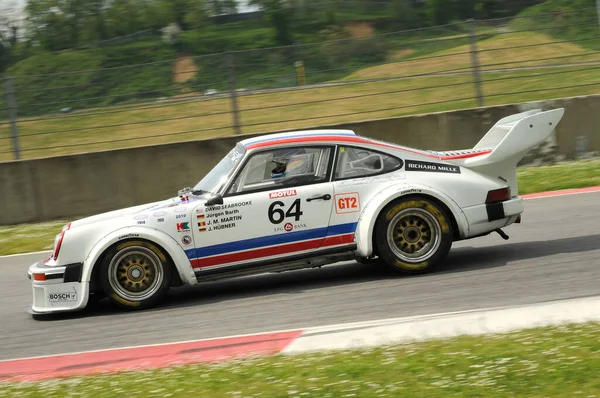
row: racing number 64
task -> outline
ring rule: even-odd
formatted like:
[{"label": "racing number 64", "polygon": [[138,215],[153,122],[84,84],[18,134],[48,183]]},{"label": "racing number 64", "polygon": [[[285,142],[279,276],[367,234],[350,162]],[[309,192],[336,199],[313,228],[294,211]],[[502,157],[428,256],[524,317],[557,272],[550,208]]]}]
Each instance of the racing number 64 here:
[{"label": "racing number 64", "polygon": [[296,199],[291,205],[288,210],[284,212],[283,207],[286,205],[281,201],[276,201],[272,203],[269,207],[268,212],[269,221],[273,224],[279,224],[283,222],[285,218],[294,217],[295,221],[299,221],[300,217],[303,213],[301,210],[301,199]]}]

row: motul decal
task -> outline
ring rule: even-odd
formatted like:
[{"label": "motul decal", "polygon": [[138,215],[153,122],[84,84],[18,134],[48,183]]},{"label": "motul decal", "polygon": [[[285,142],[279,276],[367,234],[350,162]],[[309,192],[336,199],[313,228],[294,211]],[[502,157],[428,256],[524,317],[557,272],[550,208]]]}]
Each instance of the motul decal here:
[{"label": "motul decal", "polygon": [[295,196],[297,195],[297,193],[295,189],[292,189],[288,190],[275,192],[271,192],[269,195],[270,199],[282,198],[286,197]]}]

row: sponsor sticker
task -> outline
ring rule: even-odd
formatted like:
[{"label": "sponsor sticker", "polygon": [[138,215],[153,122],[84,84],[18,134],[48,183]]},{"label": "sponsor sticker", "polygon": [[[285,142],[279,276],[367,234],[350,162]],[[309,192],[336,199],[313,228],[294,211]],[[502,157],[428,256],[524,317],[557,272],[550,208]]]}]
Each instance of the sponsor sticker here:
[{"label": "sponsor sticker", "polygon": [[192,243],[192,239],[191,236],[187,235],[186,235],[182,237],[182,242],[184,245],[188,245]]},{"label": "sponsor sticker", "polygon": [[291,190],[286,190],[282,191],[274,192],[269,193],[269,198],[272,199],[288,197],[297,195],[297,193],[295,189],[289,189]]},{"label": "sponsor sticker", "polygon": [[117,238],[120,240],[128,238],[135,238],[139,237],[139,234],[131,233],[123,235],[122,235]]},{"label": "sponsor sticker", "polygon": [[56,293],[50,293],[48,294],[48,298],[50,302],[60,302],[77,301],[77,293],[75,292],[58,292]]},{"label": "sponsor sticker", "polygon": [[338,194],[334,195],[335,202],[336,214],[342,214],[360,212],[360,200],[359,193],[355,192]]},{"label": "sponsor sticker", "polygon": [[242,201],[244,202],[240,202],[228,204],[219,205],[208,207],[207,206],[205,210],[208,212],[218,211],[220,210],[231,209],[239,207],[251,206],[252,205],[252,201]]},{"label": "sponsor sticker", "polygon": [[461,174],[460,167],[452,165],[442,164],[430,162],[411,160],[406,160],[405,165],[405,170],[408,171],[438,172],[445,173],[454,173]]},{"label": "sponsor sticker", "polygon": [[190,231],[189,222],[182,222],[176,224],[177,230],[179,232],[188,232]]},{"label": "sponsor sticker", "polygon": [[307,224],[301,223],[295,223],[287,222],[282,226],[276,227],[272,230],[277,233],[277,232],[281,233],[282,232],[292,232],[293,230],[304,229],[308,228]]}]

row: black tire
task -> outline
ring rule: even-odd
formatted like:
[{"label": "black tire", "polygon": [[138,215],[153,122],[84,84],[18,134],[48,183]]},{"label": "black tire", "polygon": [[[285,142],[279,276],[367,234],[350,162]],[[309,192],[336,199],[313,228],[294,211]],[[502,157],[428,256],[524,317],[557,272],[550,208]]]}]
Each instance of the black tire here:
[{"label": "black tire", "polygon": [[113,303],[122,308],[130,310],[142,310],[156,306],[166,295],[171,285],[173,268],[164,252],[156,245],[146,241],[136,240],[131,240],[118,243],[109,249],[101,265],[100,274],[102,287],[106,295]]},{"label": "black tire", "polygon": [[451,247],[453,240],[452,226],[448,214],[433,201],[423,197],[410,197],[397,199],[389,204],[381,211],[375,226],[375,242],[381,260],[389,267],[395,271],[406,274],[420,274],[429,272],[438,266],[446,257]]}]

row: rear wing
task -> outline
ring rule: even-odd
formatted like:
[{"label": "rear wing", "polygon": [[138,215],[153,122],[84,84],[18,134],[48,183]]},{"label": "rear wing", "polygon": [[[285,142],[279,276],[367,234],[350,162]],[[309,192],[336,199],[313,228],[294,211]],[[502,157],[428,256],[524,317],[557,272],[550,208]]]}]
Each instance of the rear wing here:
[{"label": "rear wing", "polygon": [[471,167],[501,162],[510,159],[515,160],[515,165],[526,155],[528,151],[548,138],[564,115],[564,107],[548,111],[533,110],[509,116],[498,121],[473,148],[474,151],[491,151],[486,155],[469,158],[465,161],[464,166]]},{"label": "rear wing", "polygon": [[552,110],[542,111],[538,109],[520,113],[503,118],[496,123],[472,149],[453,156],[441,156],[440,158],[454,164],[469,168],[493,178],[499,178],[510,186],[513,195],[517,195],[516,168],[518,163],[530,150],[547,139],[551,134],[564,115],[564,107]]}]

